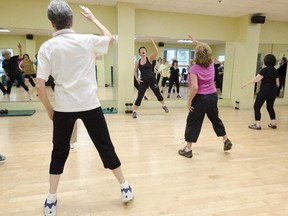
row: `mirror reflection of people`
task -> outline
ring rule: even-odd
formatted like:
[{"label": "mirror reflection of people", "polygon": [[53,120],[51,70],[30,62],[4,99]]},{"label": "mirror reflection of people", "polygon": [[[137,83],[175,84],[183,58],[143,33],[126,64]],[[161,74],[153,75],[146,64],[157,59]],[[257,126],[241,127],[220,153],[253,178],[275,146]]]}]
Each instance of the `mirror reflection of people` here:
[{"label": "mirror reflection of people", "polygon": [[167,58],[163,58],[162,61],[162,65],[161,63],[159,71],[161,75],[161,93],[165,92],[164,91],[165,85],[166,87],[166,82],[169,81],[170,71],[169,73],[170,66],[167,60],[165,59]]},{"label": "mirror reflection of people", "polygon": [[213,128],[217,136],[223,138],[224,147],[224,151],[229,151],[232,147],[232,142],[228,139],[224,125],[222,121],[219,117],[218,108],[218,98],[217,93],[214,82],[214,74],[215,76],[214,66],[212,58],[212,51],[209,45],[204,43],[201,43],[194,39],[189,35],[190,40],[194,43],[196,43],[195,52],[195,64],[190,67],[189,71],[191,82],[189,88],[190,88],[190,92],[188,97],[187,106],[189,112],[187,118],[185,132],[185,136],[186,146],[178,151],[179,155],[189,158],[193,158],[192,148],[192,144],[197,142],[198,138],[200,134],[205,115],[207,115],[213,126]]},{"label": "mirror reflection of people", "polygon": [[162,63],[162,59],[160,56],[157,60],[156,64],[154,68],[154,72],[156,77],[156,82],[159,87],[159,83],[161,76],[160,71],[160,67]]},{"label": "mirror reflection of people", "polygon": [[286,57],[282,57],[280,61],[280,66],[277,70],[279,74],[279,85],[277,93],[278,98],[280,96],[280,92],[282,88],[284,93],[285,84],[287,69],[287,59]]},{"label": "mirror reflection of people", "polygon": [[265,67],[261,69],[261,71],[252,79],[245,83],[240,87],[243,89],[248,85],[256,83],[261,81],[260,89],[256,97],[254,104],[254,113],[255,123],[248,126],[251,129],[257,130],[261,130],[261,113],[260,111],[262,106],[266,101],[266,107],[270,117],[270,124],[267,126],[275,130],[277,127],[276,116],[274,108],[274,104],[277,94],[277,88],[279,85],[279,76],[278,72],[275,68],[276,63],[276,59],[274,55],[269,54],[264,57],[264,63]]},{"label": "mirror reflection of people", "polygon": [[[215,72],[214,83],[215,81],[216,88],[219,92],[218,91],[219,99],[222,99],[222,90],[223,74],[223,70],[224,70],[222,66],[221,65],[221,64],[217,58],[214,58],[214,68]],[[221,69],[221,73],[220,71]]]},{"label": "mirror reflection of people", "polygon": [[7,92],[2,82],[0,82],[0,88],[4,96],[5,95],[6,95]]},{"label": "mirror reflection of people", "polygon": [[172,65],[170,68],[170,72],[169,85],[168,94],[167,98],[170,98],[171,89],[172,89],[174,82],[176,86],[177,95],[177,98],[181,98],[180,94],[179,93],[179,85],[180,87],[179,82],[180,72],[178,66],[178,62],[177,60],[173,60]]},{"label": "mirror reflection of people", "polygon": [[[151,44],[152,43],[154,48],[154,52],[147,57],[147,51],[145,47],[140,47],[139,50],[140,60],[135,63],[134,74],[136,80],[138,81],[139,85],[138,95],[133,107],[132,118],[137,118],[137,111],[141,104],[143,98],[148,86],[152,90],[157,99],[162,105],[163,110],[168,114],[169,110],[166,105],[165,106],[164,100],[161,94],[155,77],[153,64],[152,64],[158,54],[158,48],[152,38],[151,40]],[[140,70],[141,76],[139,79],[138,75],[138,70]]]},{"label": "mirror reflection of people", "polygon": [[[73,23],[73,11],[65,1],[54,0],[49,3],[47,15],[55,31],[52,38],[41,45],[38,55],[38,66],[36,84],[38,95],[46,110],[50,119],[53,120],[53,147],[50,166],[50,184],[49,191],[44,206],[45,215],[56,215],[57,197],[56,195],[60,177],[63,172],[65,163],[68,157],[70,149],[69,144],[74,124],[77,119],[81,119],[83,122],[93,143],[98,151],[104,167],[111,170],[120,184],[121,193],[123,202],[128,202],[133,199],[133,195],[131,187],[124,177],[121,168],[121,163],[116,153],[110,137],[109,132],[97,93],[97,86],[95,70],[96,57],[97,53],[107,53],[109,45],[114,39],[110,32],[93,14],[87,7],[80,6],[82,15],[99,29],[103,36],[91,34],[77,34],[71,27]],[[45,83],[48,79],[49,75],[53,76],[55,84],[54,94],[55,96],[53,107],[47,95]]]},{"label": "mirror reflection of people", "polygon": [[4,59],[2,63],[2,67],[6,76],[7,84],[7,94],[9,100],[12,87],[15,81],[16,80],[20,86],[22,86],[28,94],[29,98],[29,100],[32,100],[32,96],[29,91],[29,88],[25,85],[18,63],[19,60],[22,59],[22,48],[20,42],[18,45],[19,53],[19,55],[16,55],[11,57],[11,52],[8,50],[4,50],[2,53],[2,57],[3,55]]},{"label": "mirror reflection of people", "polygon": [[23,60],[20,62],[19,66],[21,70],[24,74],[25,78],[25,83],[28,87],[28,83],[29,83],[34,87],[35,87],[35,83],[34,80],[36,77],[36,72],[34,66],[34,61],[31,60],[28,54],[25,53],[23,56]]}]

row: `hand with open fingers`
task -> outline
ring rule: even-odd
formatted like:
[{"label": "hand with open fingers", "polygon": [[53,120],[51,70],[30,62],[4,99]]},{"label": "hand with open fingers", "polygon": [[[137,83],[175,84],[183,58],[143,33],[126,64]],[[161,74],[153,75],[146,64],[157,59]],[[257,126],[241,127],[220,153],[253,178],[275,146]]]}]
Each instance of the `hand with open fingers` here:
[{"label": "hand with open fingers", "polygon": [[192,106],[190,102],[189,101],[187,105],[189,112],[193,112],[194,111],[194,107]]},{"label": "hand with open fingers", "polygon": [[189,39],[194,43],[198,43],[199,42],[190,35],[188,35]]},{"label": "hand with open fingers", "polygon": [[83,10],[80,12],[87,20],[92,21],[95,17],[91,11],[90,10],[90,9],[84,6],[78,6]]},{"label": "hand with open fingers", "polygon": [[137,79],[138,84],[140,85],[141,82],[145,82],[143,80],[139,79]]}]

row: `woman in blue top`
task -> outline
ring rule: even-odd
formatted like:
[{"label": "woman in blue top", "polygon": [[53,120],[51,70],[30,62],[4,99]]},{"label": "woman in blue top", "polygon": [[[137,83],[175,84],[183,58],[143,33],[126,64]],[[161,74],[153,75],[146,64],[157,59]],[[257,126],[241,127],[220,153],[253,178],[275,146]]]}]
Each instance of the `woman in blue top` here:
[{"label": "woman in blue top", "polygon": [[271,121],[269,125],[268,126],[273,129],[277,129],[276,119],[276,115],[274,109],[274,104],[277,94],[277,88],[279,85],[279,75],[276,69],[275,70],[276,60],[275,55],[269,54],[264,57],[264,65],[267,66],[263,68],[257,76],[242,85],[242,89],[248,85],[254,83],[261,81],[261,85],[259,93],[257,95],[254,105],[255,124],[250,125],[248,126],[250,129],[261,130],[261,126],[260,122],[261,118],[261,114],[260,110],[265,101],[266,101],[266,107],[270,117]]}]

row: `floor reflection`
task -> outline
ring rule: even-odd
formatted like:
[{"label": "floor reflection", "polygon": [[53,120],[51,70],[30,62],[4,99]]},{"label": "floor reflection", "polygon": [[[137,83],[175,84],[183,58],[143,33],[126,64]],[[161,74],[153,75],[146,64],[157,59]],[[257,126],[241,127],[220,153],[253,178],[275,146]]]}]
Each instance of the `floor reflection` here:
[{"label": "floor reflection", "polygon": [[[189,88],[185,86],[180,86],[179,91],[179,95],[180,93],[181,98],[177,98],[177,92],[175,87],[175,93],[172,88],[170,95],[170,98],[167,98],[168,94],[168,87],[165,87],[163,90],[162,97],[163,95],[164,100],[185,100],[187,99],[187,95],[189,95]],[[146,91],[145,95],[148,99],[149,100],[157,100],[157,99],[153,92],[149,87]],[[134,90],[134,96],[136,100],[138,92],[135,88]]]},{"label": "floor reflection", "polygon": [[[29,88],[30,91],[32,96],[32,100],[29,100],[29,96],[27,92],[21,87],[19,88],[13,87],[11,91],[9,98],[8,95],[0,95],[0,101],[5,102],[16,102],[35,101],[39,101],[39,99],[37,95],[36,88],[30,87]],[[109,87],[99,87],[98,90],[98,95],[101,101],[102,100],[114,100],[114,93],[113,88]],[[47,86],[46,88],[49,100],[52,101],[54,101],[54,94],[50,86]]]}]

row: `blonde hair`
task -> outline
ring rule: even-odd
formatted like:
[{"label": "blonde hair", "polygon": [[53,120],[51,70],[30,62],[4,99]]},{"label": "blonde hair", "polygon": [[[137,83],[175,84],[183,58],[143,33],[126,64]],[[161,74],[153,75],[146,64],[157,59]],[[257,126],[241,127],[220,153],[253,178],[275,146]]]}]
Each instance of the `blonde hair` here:
[{"label": "blonde hair", "polygon": [[196,47],[195,49],[196,51],[194,61],[195,59],[195,63],[204,67],[207,67],[213,62],[212,51],[209,45],[205,43],[199,42]]}]

